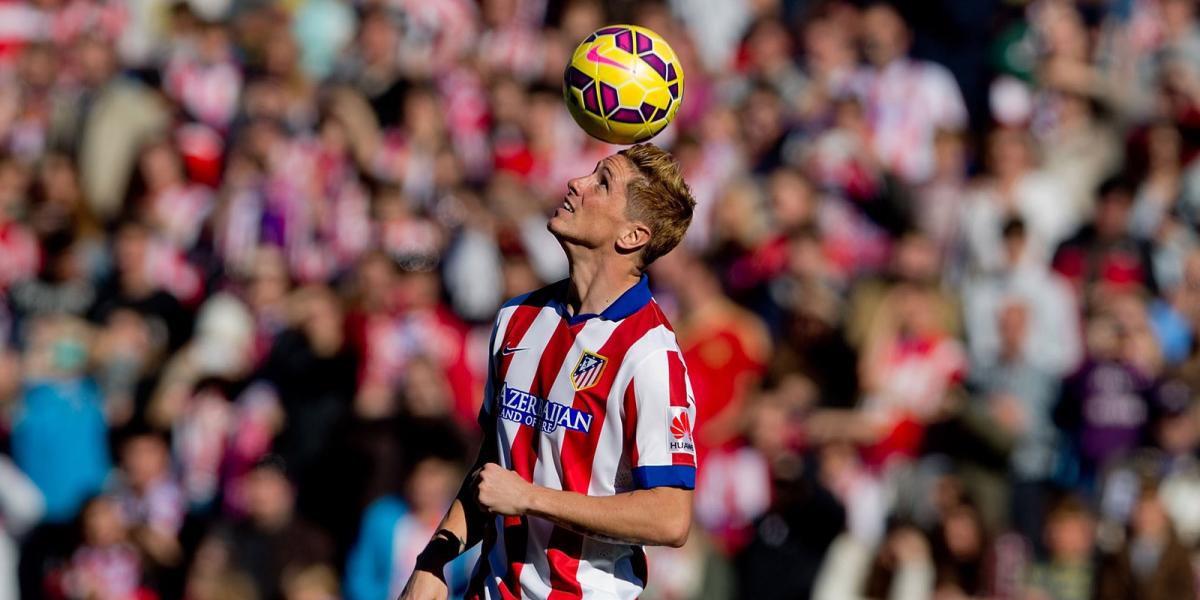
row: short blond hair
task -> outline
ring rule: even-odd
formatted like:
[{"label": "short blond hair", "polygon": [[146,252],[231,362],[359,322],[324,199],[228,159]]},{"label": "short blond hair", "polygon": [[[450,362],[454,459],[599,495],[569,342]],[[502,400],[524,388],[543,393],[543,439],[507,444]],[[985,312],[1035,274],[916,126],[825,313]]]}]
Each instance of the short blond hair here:
[{"label": "short blond hair", "polygon": [[643,249],[641,268],[645,268],[679,244],[691,222],[695,202],[690,189],[683,178],[680,166],[671,154],[651,144],[644,143],[632,146],[619,152],[633,164],[639,174],[627,183],[627,213],[630,218],[646,223],[651,232],[651,238]]}]

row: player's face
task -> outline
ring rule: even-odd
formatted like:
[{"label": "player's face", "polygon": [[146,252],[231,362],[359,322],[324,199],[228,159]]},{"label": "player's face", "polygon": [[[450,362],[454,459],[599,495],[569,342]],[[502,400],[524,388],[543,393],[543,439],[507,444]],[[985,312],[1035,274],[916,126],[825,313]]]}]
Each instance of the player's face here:
[{"label": "player's face", "polygon": [[568,181],[568,192],[548,223],[549,230],[561,240],[589,248],[613,247],[615,242],[630,227],[630,221],[626,213],[627,203],[626,188],[634,167],[627,158],[616,154],[601,159],[592,173]]}]

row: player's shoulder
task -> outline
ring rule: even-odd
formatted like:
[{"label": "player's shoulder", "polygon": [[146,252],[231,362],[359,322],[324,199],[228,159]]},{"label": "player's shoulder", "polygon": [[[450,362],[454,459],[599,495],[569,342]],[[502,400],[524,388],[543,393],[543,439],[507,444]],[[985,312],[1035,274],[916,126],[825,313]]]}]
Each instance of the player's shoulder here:
[{"label": "player's shoulder", "polygon": [[650,301],[640,312],[644,315],[645,323],[639,330],[634,339],[629,340],[630,346],[625,359],[636,364],[642,363],[645,358],[657,354],[671,352],[682,354],[676,335],[665,313],[655,301]]},{"label": "player's shoulder", "polygon": [[674,329],[668,317],[665,312],[655,299],[651,298],[650,300],[642,310],[648,313],[650,319],[671,334],[670,337],[674,341]]}]

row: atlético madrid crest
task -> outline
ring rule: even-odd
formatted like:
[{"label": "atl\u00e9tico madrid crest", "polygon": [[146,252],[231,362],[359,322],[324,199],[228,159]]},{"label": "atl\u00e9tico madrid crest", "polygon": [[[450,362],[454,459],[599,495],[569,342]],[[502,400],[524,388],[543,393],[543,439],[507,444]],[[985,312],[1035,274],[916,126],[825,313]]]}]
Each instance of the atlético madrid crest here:
[{"label": "atl\u00e9tico madrid crest", "polygon": [[588,351],[584,351],[572,372],[571,379],[574,389],[577,391],[585,390],[595,385],[598,381],[607,363],[607,358],[598,354]]}]

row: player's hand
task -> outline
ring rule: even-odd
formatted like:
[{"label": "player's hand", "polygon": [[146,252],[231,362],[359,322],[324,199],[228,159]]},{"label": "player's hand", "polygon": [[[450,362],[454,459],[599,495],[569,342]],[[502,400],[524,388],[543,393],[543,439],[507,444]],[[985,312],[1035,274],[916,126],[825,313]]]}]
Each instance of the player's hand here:
[{"label": "player's hand", "polygon": [[448,587],[444,580],[429,571],[421,570],[415,570],[401,593],[399,600],[446,600],[448,596]]},{"label": "player's hand", "polygon": [[528,511],[530,498],[534,492],[534,486],[515,472],[506,469],[494,463],[487,463],[477,474],[476,492],[479,505],[490,513],[508,516],[522,516]]}]

